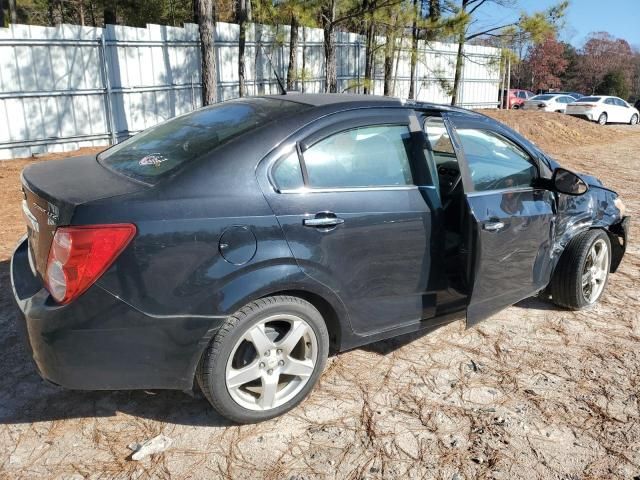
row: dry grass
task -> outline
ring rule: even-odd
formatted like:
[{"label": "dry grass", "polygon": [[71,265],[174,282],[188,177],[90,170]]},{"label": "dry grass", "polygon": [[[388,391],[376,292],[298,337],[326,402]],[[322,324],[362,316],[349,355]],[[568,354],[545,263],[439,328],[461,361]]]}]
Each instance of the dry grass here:
[{"label": "dry grass", "polygon": [[[601,304],[582,312],[562,311],[539,299],[529,299],[466,331],[461,323],[451,324],[425,336],[392,340],[333,357],[312,396],[291,414],[259,425],[230,426],[210,410],[205,401],[175,392],[69,392],[42,384],[29,364],[15,332],[15,315],[7,288],[7,263],[1,264],[0,369],[0,478],[181,478],[350,479],[377,478],[614,479],[630,479],[640,474],[640,249],[633,240],[620,272],[613,276]],[[640,131],[618,127],[604,129],[562,116],[517,112],[494,112],[531,137],[569,167],[595,174],[621,193],[632,216],[640,212],[639,172]],[[18,174],[22,163],[3,165],[1,182],[5,193],[1,255],[5,260],[20,232]],[[127,460],[129,444],[161,433],[175,439],[170,451],[138,463]]]}]

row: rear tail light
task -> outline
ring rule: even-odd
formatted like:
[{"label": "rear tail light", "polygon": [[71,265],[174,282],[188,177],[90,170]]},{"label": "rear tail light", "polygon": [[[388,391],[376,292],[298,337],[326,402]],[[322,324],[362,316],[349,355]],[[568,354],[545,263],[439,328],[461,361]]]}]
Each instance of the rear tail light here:
[{"label": "rear tail light", "polygon": [[132,239],[136,232],[135,224],[114,224],[112,225],[100,225],[69,227],[61,227],[56,230],[49,254],[45,278],[46,287],[52,296],[58,303],[65,304],[76,298],[89,288],[111,265]]}]

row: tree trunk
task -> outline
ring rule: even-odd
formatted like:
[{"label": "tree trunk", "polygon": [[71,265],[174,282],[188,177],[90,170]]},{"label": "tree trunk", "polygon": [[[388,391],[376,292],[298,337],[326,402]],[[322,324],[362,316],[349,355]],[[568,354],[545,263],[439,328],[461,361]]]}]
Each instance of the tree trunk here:
[{"label": "tree trunk", "polygon": [[412,39],[410,63],[410,84],[408,96],[409,99],[415,99],[416,93],[415,89],[416,79],[416,74],[418,47],[418,28],[417,24],[418,14],[418,0],[414,0],[414,18],[412,28]]},{"label": "tree trunk", "polygon": [[204,106],[216,103],[217,99],[217,78],[215,48],[215,38],[214,7],[213,0],[196,0],[198,4],[199,32],[201,45],[202,71],[202,101]]},{"label": "tree trunk", "polygon": [[325,59],[325,93],[337,93],[337,68],[336,64],[335,29],[334,20],[335,22],[336,0],[329,0],[328,4],[322,8],[322,21],[324,36],[324,42],[323,40]]},{"label": "tree trunk", "polygon": [[463,66],[464,62],[464,53],[465,37],[464,33],[460,35],[459,40],[455,71],[454,82],[452,92],[451,106],[455,106],[457,104],[457,100],[458,94],[462,73]]},{"label": "tree trunk", "polygon": [[0,0],[0,28],[6,27],[5,26],[5,21],[4,4],[4,0]]},{"label": "tree trunk", "polygon": [[238,67],[239,89],[239,96],[242,97],[246,96],[247,92],[246,88],[245,71],[245,57],[246,35],[246,24],[250,14],[250,5],[250,0],[237,0],[236,19],[239,25],[239,48]]},{"label": "tree trunk", "polygon": [[16,0],[8,0],[9,13],[10,17],[10,23],[15,24],[17,24],[17,15],[16,4]]},{"label": "tree trunk", "polygon": [[94,0],[89,0],[88,4],[90,19],[91,17],[91,24],[93,27],[97,27],[97,25],[95,13]]},{"label": "tree trunk", "polygon": [[301,88],[302,94],[306,92],[305,78],[306,66],[306,31],[306,27],[303,27],[303,35],[302,58],[302,67],[301,84]]},{"label": "tree trunk", "polygon": [[297,59],[298,37],[298,29],[299,25],[298,20],[295,14],[292,14],[290,24],[289,60],[287,75],[287,90],[294,90],[297,79]]},{"label": "tree trunk", "polygon": [[78,9],[80,21],[81,26],[85,26],[85,19],[84,4],[84,0],[79,0],[78,5]]},{"label": "tree trunk", "polygon": [[[429,6],[429,12],[428,17],[432,24],[433,24],[439,21],[441,17],[441,0],[428,0]],[[429,28],[426,33],[426,41],[433,41],[437,40],[438,34],[437,30],[433,28]]]},{"label": "tree trunk", "polygon": [[[454,106],[457,104],[458,95],[464,62],[464,46],[466,42],[466,33],[464,30],[459,36],[458,49],[456,61],[456,66],[454,79],[454,83],[452,93],[451,105]],[[465,12],[470,0],[462,0],[462,4],[461,7],[463,12]]]},{"label": "tree trunk", "polygon": [[395,43],[396,39],[396,35],[395,31],[397,20],[397,16],[394,16],[391,26],[388,28],[385,48],[384,69],[384,90],[383,94],[386,96],[393,95],[393,88],[392,84],[393,78],[393,64],[396,47]]},{"label": "tree trunk", "polygon": [[104,25],[111,24],[117,24],[117,0],[104,0]]},{"label": "tree trunk", "polygon": [[373,92],[373,72],[374,60],[375,38],[375,24],[372,18],[366,33],[365,69],[365,82],[364,93],[369,94]]}]

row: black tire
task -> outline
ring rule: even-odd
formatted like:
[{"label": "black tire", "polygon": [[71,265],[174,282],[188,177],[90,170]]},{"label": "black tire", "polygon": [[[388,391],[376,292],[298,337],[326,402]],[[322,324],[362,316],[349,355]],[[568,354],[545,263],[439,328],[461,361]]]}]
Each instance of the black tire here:
[{"label": "black tire", "polygon": [[[281,415],[297,406],[315,386],[326,364],[329,348],[329,337],[325,323],[321,315],[313,305],[301,298],[290,296],[273,296],[257,300],[245,306],[227,319],[203,354],[196,372],[196,379],[203,394],[215,409],[223,416],[235,422],[243,424],[260,422]],[[297,394],[286,403],[268,410],[253,410],[244,407],[235,401],[227,389],[226,376],[227,363],[236,345],[249,330],[264,319],[277,314],[294,315],[304,320],[313,331],[317,341],[317,357],[313,371],[307,382]]]},{"label": "black tire", "polygon": [[513,110],[517,110],[521,108],[520,105],[516,104],[512,106],[512,108]]},{"label": "black tire", "polygon": [[599,117],[597,121],[598,124],[603,125],[603,126],[607,124],[608,118],[608,117],[607,113],[602,113]]},{"label": "black tire", "polygon": [[[597,302],[606,288],[611,261],[611,244],[607,233],[599,229],[595,229],[576,235],[566,247],[556,267],[550,286],[550,290],[552,301],[559,306],[574,310],[579,310],[590,306]],[[595,300],[589,301],[585,297],[582,285],[582,277],[591,247],[599,240],[603,240],[608,250],[608,258],[605,281],[601,291]]]},{"label": "black tire", "polygon": [[634,126],[638,124],[638,122],[639,118],[637,114],[635,114],[631,117],[630,121],[630,125]]}]

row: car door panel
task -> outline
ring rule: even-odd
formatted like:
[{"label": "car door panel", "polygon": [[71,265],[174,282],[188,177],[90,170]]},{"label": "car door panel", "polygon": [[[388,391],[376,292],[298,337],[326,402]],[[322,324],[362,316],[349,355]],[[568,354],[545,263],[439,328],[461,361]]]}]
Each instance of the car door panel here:
[{"label": "car door panel", "polygon": [[[472,224],[473,265],[471,297],[467,309],[467,326],[473,325],[502,309],[536,293],[547,285],[551,274],[549,261],[552,251],[555,222],[555,199],[553,193],[530,186],[530,179],[535,173],[537,164],[524,147],[517,145],[505,133],[493,129],[481,120],[471,120],[451,114],[450,119],[454,129],[455,146],[462,165],[464,187],[469,216]],[[492,146],[501,145],[501,141],[518,155],[511,158],[500,150],[491,150]],[[528,178],[522,167],[530,164]],[[483,180],[487,175],[494,175],[495,179]],[[509,160],[513,171],[509,174]]]},{"label": "car door panel", "polygon": [[[329,288],[341,298],[348,312],[352,328],[356,334],[365,335],[383,331],[433,318],[436,311],[436,293],[429,285],[435,249],[442,248],[432,240],[432,233],[439,221],[436,212],[439,200],[434,185],[391,185],[313,188],[310,184],[296,191],[282,192],[266,181],[269,162],[276,163],[277,151],[273,161],[266,158],[257,173],[264,193],[281,226],[293,255],[304,273]],[[355,129],[369,125],[405,125],[411,132],[411,137],[419,133],[422,137],[410,140],[406,148],[416,155],[422,154],[423,133],[410,125],[417,122],[409,110],[367,113],[338,115],[329,126],[322,129],[310,127],[291,140],[297,145],[306,179],[319,177],[308,170],[304,160],[309,144],[337,134],[342,130]],[[329,181],[336,172],[322,171],[322,175]],[[428,174],[425,168],[422,173],[412,170],[413,176]],[[328,227],[322,224],[326,218],[330,218]],[[368,178],[363,172],[358,172],[361,178]]]},{"label": "car door panel", "polygon": [[506,191],[467,195],[467,202],[476,225],[475,258],[475,270],[472,294],[467,313],[467,324],[472,325],[506,307],[534,294],[546,286],[550,277],[550,262],[554,228],[553,193],[543,190],[525,189],[520,191]]},{"label": "car door panel", "polygon": [[[417,187],[404,191],[369,191],[310,193],[296,199],[297,207],[281,209],[276,213],[293,254],[303,271],[311,277],[329,287],[343,299],[350,314],[354,331],[361,334],[378,331],[432,317],[435,312],[435,294],[426,291],[430,261],[431,210]],[[315,212],[329,210],[345,222],[330,230],[305,226],[302,221],[315,217]]]}]

